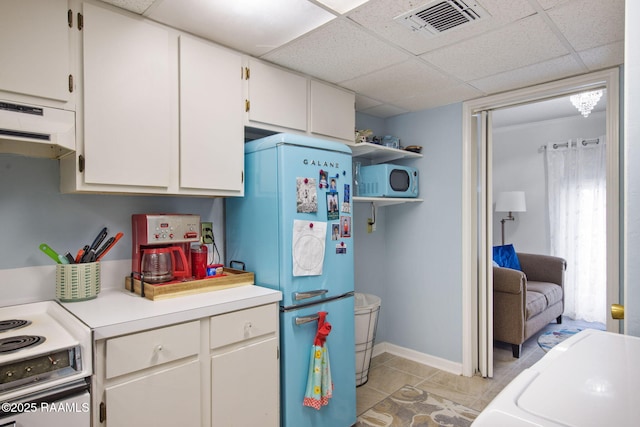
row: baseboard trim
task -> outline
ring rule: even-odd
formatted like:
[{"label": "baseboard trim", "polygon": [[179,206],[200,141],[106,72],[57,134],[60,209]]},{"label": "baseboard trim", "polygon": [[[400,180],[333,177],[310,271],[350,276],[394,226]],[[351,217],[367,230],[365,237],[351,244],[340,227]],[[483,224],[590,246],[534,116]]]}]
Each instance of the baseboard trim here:
[{"label": "baseboard trim", "polygon": [[398,356],[426,365],[451,373],[458,375],[462,375],[462,363],[454,362],[410,349],[402,347],[386,342],[374,344],[372,355],[374,357],[386,352]]}]

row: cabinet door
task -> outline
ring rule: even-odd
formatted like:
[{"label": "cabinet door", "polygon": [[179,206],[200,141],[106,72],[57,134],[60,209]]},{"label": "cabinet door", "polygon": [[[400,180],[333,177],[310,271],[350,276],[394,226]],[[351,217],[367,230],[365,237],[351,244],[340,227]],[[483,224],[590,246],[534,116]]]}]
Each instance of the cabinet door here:
[{"label": "cabinet door", "polygon": [[0,57],[2,61],[0,68],[0,90],[63,101],[69,101],[68,79],[70,67],[69,39],[71,30],[68,25],[67,14],[67,0],[2,0],[0,15]]},{"label": "cabinet door", "polygon": [[180,36],[179,54],[180,74],[180,187],[185,188],[220,190],[227,190],[241,195],[243,191],[244,137],[242,102],[242,59],[240,55],[186,36]]},{"label": "cabinet door", "polygon": [[170,182],[170,162],[173,157],[171,151],[170,74],[169,33],[164,28],[86,3],[83,8],[84,18],[83,40],[84,72],[84,130],[85,182],[91,184],[105,184],[168,187]]},{"label": "cabinet door", "polygon": [[312,80],[310,86],[310,98],[311,112],[310,129],[312,133],[344,139],[353,142],[354,138],[355,124],[355,94],[314,80]]},{"label": "cabinet door", "polygon": [[249,60],[250,75],[248,82],[248,89],[250,108],[248,113],[249,121],[267,124],[305,131],[307,127],[307,78],[254,60]]},{"label": "cabinet door", "polygon": [[106,407],[106,420],[107,426],[119,427],[162,426],[201,426],[200,371],[200,363],[197,359],[186,364],[169,369],[142,376],[136,379],[113,386],[106,387],[105,391]]},{"label": "cabinet door", "polygon": [[212,427],[251,426],[277,427],[280,423],[279,416],[279,362],[277,356],[277,338],[270,339],[245,346],[232,351],[212,356],[212,391],[211,395],[212,403]]}]

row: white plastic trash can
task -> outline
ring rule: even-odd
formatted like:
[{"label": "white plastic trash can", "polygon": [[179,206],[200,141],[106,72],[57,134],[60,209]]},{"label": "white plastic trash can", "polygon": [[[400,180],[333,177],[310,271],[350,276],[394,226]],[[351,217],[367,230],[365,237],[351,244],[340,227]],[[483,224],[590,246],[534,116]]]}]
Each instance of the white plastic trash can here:
[{"label": "white plastic trash can", "polygon": [[375,295],[359,293],[355,293],[355,299],[354,303],[355,309],[355,335],[356,375],[356,387],[366,383],[368,379],[368,375],[376,332],[378,315],[381,303],[381,299]]}]

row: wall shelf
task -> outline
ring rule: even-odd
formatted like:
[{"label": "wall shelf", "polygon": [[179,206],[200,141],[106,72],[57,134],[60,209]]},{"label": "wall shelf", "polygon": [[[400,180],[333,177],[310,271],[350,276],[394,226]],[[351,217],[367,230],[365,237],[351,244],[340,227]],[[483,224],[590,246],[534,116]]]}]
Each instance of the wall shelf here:
[{"label": "wall shelf", "polygon": [[402,158],[420,158],[424,156],[422,154],[388,147],[372,143],[356,143],[358,144],[349,145],[352,150],[352,154],[353,158],[360,158],[369,160],[373,164],[383,163]]},{"label": "wall shelf", "polygon": [[357,196],[352,198],[355,203],[372,203],[379,207],[392,205],[406,203],[419,202],[423,202],[423,199],[417,198],[399,198],[377,197],[357,197]]}]

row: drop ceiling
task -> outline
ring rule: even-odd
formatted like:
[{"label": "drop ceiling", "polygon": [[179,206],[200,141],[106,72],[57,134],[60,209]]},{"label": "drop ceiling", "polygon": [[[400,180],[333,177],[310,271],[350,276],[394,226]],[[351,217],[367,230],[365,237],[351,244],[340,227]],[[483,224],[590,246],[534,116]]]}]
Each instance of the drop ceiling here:
[{"label": "drop ceiling", "polygon": [[103,0],[111,4],[270,62],[325,80],[356,92],[356,111],[383,118],[449,104],[590,72],[622,64],[624,56],[624,0],[449,0],[469,7],[478,6],[484,14],[473,22],[435,34],[412,29],[397,17],[444,1],[393,0]]}]

